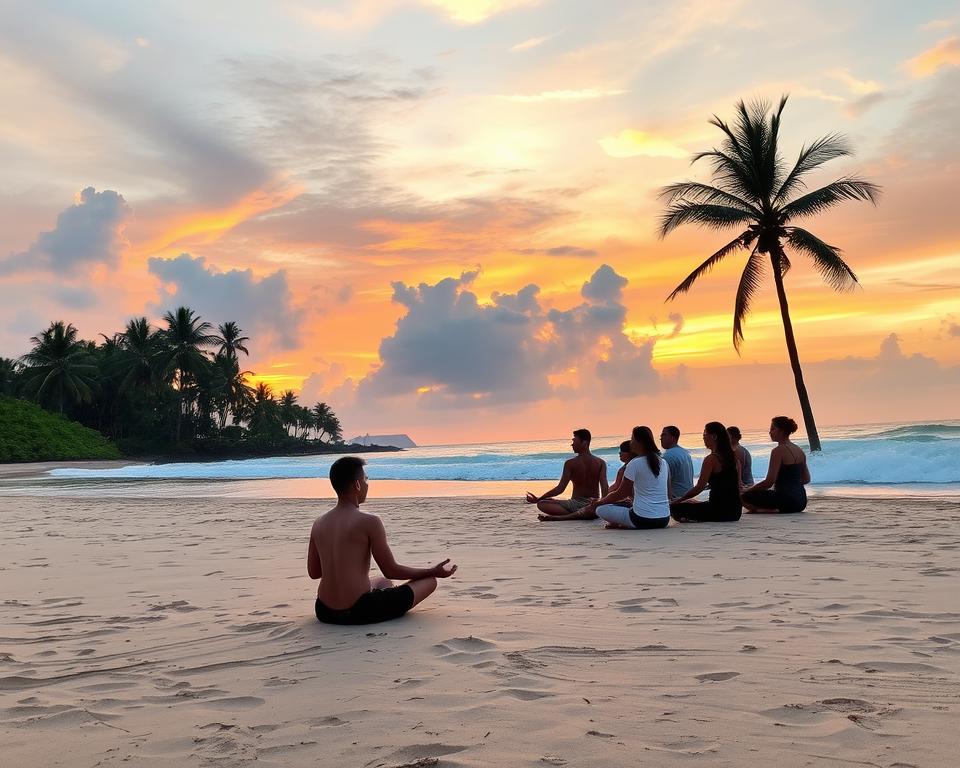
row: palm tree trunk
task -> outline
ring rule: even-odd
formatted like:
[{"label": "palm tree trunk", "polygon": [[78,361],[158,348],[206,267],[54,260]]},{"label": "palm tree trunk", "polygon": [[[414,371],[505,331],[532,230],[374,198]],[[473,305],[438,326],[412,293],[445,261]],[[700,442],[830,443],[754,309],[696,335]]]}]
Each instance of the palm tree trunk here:
[{"label": "palm tree trunk", "polygon": [[183,371],[181,368],[178,372],[177,403],[176,437],[176,443],[179,444],[181,439],[181,428],[183,409]]},{"label": "palm tree trunk", "polygon": [[808,394],[805,386],[790,315],[780,267],[780,259],[783,251],[778,246],[771,254],[771,258],[774,277],[784,330],[787,349],[794,377],[804,423],[811,451],[821,451],[821,445]]}]

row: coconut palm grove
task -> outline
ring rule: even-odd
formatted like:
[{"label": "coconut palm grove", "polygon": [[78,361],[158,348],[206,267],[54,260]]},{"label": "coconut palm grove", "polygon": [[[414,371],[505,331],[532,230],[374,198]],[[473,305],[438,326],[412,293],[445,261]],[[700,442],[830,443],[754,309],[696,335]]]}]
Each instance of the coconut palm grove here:
[{"label": "coconut palm grove", "polygon": [[[251,340],[234,321],[226,321],[215,327],[189,308],[183,307],[164,313],[162,324],[155,328],[146,317],[132,318],[123,330],[94,339],[82,339],[72,324],[57,320],[30,339],[31,349],[19,359],[0,358],[0,395],[27,400],[101,434],[126,455],[185,454],[222,455],[320,451],[342,443],[342,427],[334,411],[325,403],[301,404],[293,390],[276,395],[264,381],[251,386],[240,362]],[[87,457],[98,458],[105,455],[96,440]],[[44,458],[32,452],[20,456],[21,460]],[[11,447],[8,460],[19,458]]]}]

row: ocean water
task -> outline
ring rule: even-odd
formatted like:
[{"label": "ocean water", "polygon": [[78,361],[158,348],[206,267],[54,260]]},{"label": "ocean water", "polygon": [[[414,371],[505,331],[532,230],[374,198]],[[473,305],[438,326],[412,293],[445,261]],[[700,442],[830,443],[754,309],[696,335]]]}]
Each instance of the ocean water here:
[{"label": "ocean water", "polygon": [[[823,452],[810,457],[813,493],[945,494],[960,495],[960,420],[920,424],[885,424],[822,428]],[[327,473],[336,455],[299,457],[283,457],[216,462],[133,465],[114,469],[58,468],[36,481],[6,481],[0,492],[66,495],[139,495],[286,497],[330,497]],[[563,461],[570,456],[569,438],[465,445],[424,446],[395,453],[365,454],[368,474],[377,495],[513,495],[523,488],[544,491],[558,478]],[[772,445],[765,431],[745,432],[743,442],[752,455],[755,479],[765,477]],[[593,439],[593,451],[607,459],[611,477],[618,467],[617,448],[622,436],[600,436]],[[706,452],[697,433],[680,440],[692,452],[697,470]]]}]

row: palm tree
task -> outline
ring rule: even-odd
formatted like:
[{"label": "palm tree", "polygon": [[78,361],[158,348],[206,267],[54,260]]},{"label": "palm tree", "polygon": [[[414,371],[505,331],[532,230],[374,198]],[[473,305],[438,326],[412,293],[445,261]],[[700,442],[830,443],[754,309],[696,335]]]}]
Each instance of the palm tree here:
[{"label": "palm tree", "polygon": [[305,441],[308,437],[310,430],[314,428],[314,420],[312,412],[310,409],[297,405],[295,409],[296,423],[295,437]]},{"label": "palm tree", "polygon": [[77,338],[79,331],[72,325],[57,320],[38,336],[30,337],[34,348],[22,358],[25,390],[34,394],[38,400],[53,398],[62,414],[66,398],[73,402],[91,402],[98,373],[98,369],[86,344]]},{"label": "palm tree", "polygon": [[331,425],[329,421],[333,413],[329,406],[325,403],[319,402],[314,405],[312,411],[314,426],[318,433],[317,439],[322,441],[323,436],[327,431],[327,427]]},{"label": "palm tree", "polygon": [[254,390],[248,426],[251,436],[269,442],[273,442],[284,437],[286,433],[283,425],[279,406],[273,395],[270,386],[261,381]]},{"label": "palm tree", "polygon": [[846,200],[878,201],[879,187],[858,177],[850,175],[808,192],[803,177],[833,159],[853,154],[844,136],[831,133],[803,147],[793,168],[788,172],[778,150],[780,119],[787,100],[785,95],[772,113],[767,103],[738,103],[735,123],[730,126],[715,115],[709,122],[725,133],[721,147],[694,155],[693,162],[706,158],[712,164],[712,184],[685,181],[665,187],[660,193],[667,206],[661,220],[660,237],[664,237],[680,225],[689,223],[716,230],[732,227],[745,227],[742,232],[703,262],[669,296],[668,301],[689,290],[696,280],[732,253],[743,250],[749,252],[736,295],[734,313],[733,342],[738,354],[743,337],[743,322],[753,299],[761,286],[767,258],[770,262],[780,307],[787,347],[811,451],[820,451],[821,445],[803,378],[783,280],[792,263],[783,247],[808,257],[826,282],[839,292],[858,285],[857,277],[841,256],[841,250],[791,222],[817,214]]},{"label": "palm tree", "polygon": [[253,391],[246,382],[246,378],[251,372],[241,371],[237,359],[222,352],[217,352],[212,362],[211,393],[218,419],[218,427],[221,431],[225,428],[228,413],[232,413],[234,423],[238,423],[243,415],[248,412],[249,406],[253,401]]},{"label": "palm tree", "polygon": [[326,421],[325,425],[325,429],[330,436],[330,442],[337,443],[341,443],[343,440],[343,432],[341,423],[338,417],[331,411],[330,415]]},{"label": "palm tree", "polygon": [[16,360],[0,357],[0,395],[14,396],[17,390],[19,373],[19,365]]},{"label": "palm tree", "polygon": [[166,375],[174,378],[177,396],[176,441],[180,443],[184,400],[184,395],[198,373],[210,364],[202,349],[215,345],[218,341],[218,337],[208,332],[213,328],[209,323],[204,322],[187,307],[180,307],[174,312],[167,312],[163,317],[168,326],[163,332],[163,339],[166,345],[163,370]]},{"label": "palm tree", "polygon": [[157,334],[151,327],[146,316],[129,320],[123,332],[117,334],[117,342],[124,353],[126,370],[120,384],[121,390],[125,392],[130,389],[147,388],[156,383],[158,372],[158,358],[161,350]]},{"label": "palm tree", "polygon": [[280,409],[280,414],[283,426],[289,432],[289,427],[297,424],[297,415],[296,411],[297,403],[297,395],[291,390],[286,390],[282,395],[279,401]]},{"label": "palm tree", "polygon": [[237,351],[250,355],[244,343],[251,340],[250,338],[242,335],[243,331],[239,327],[235,321],[228,321],[218,326],[219,335],[216,337],[216,341],[219,345],[218,353],[225,355],[228,358],[236,360],[238,358]]}]

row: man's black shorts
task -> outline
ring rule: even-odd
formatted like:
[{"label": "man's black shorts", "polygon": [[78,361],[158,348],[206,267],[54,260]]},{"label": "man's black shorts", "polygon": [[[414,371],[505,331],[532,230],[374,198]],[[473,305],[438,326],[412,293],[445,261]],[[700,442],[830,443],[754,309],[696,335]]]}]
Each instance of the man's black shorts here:
[{"label": "man's black shorts", "polygon": [[315,605],[316,616],[320,622],[344,625],[361,625],[382,622],[400,617],[412,608],[414,599],[413,589],[409,585],[405,584],[385,589],[376,589],[362,595],[350,608],[338,610],[330,609],[318,598]]}]

